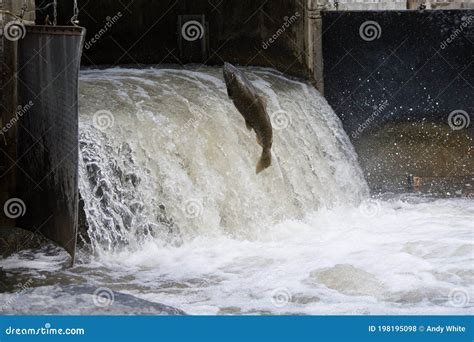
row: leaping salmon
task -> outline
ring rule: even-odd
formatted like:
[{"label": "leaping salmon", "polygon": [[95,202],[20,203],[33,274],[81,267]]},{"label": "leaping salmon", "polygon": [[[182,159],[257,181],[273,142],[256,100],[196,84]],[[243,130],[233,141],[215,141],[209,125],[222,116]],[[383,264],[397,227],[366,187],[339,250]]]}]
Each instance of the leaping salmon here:
[{"label": "leaping salmon", "polygon": [[273,139],[272,124],[267,112],[264,100],[258,95],[256,90],[243,73],[230,63],[225,62],[223,72],[229,98],[232,99],[235,106],[244,118],[246,126],[249,130],[254,130],[256,134],[257,142],[263,149],[260,159],[257,164],[256,169],[257,174],[267,168],[271,165],[271,150]]}]

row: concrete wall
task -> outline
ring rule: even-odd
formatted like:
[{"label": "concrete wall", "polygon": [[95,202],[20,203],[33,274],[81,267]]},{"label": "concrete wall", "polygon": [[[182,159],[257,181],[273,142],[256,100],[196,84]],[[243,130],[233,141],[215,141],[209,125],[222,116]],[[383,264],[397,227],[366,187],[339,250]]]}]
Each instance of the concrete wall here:
[{"label": "concrete wall", "polygon": [[[204,14],[208,23],[209,57],[201,62],[213,65],[221,65],[224,60],[243,65],[257,65],[273,67],[293,75],[308,76],[308,71],[305,66],[305,44],[304,33],[306,0],[280,0],[277,7],[273,1],[257,0],[229,1],[197,0],[165,0],[159,1],[135,0],[126,8],[116,0],[89,1],[79,0],[81,9],[80,24],[88,29],[83,61],[87,65],[101,65],[175,63],[182,64],[187,62],[180,58],[178,42],[179,38],[178,15]],[[71,16],[72,8],[66,2],[59,10],[59,23],[66,23]],[[42,22],[47,12],[38,12],[38,22]]]},{"label": "concrete wall", "polygon": [[[324,92],[323,75],[324,64],[322,58],[320,10],[403,10],[409,8],[417,8],[423,3],[429,8],[463,8],[474,5],[474,1],[452,0],[281,0],[277,2],[261,0],[226,1],[216,0],[166,0],[158,1],[136,0],[124,6],[121,1],[107,0],[95,1],[79,0],[81,25],[88,29],[83,61],[84,65],[97,65],[142,64],[202,62],[213,65],[220,65],[224,60],[243,65],[255,65],[272,67],[292,75],[310,78],[321,92]],[[191,52],[182,54],[178,43],[181,34],[178,27],[178,15],[205,15],[208,26],[208,50],[205,58],[188,60],[182,56],[190,56]],[[72,15],[72,2],[66,2],[59,5],[59,24],[68,24]],[[43,24],[47,14],[52,18],[52,7],[47,10],[38,12],[37,22]]]},{"label": "concrete wall", "polygon": [[474,10],[453,10],[451,11],[391,11],[325,12],[323,16],[323,36],[325,95],[331,105],[342,120],[348,134],[354,139],[389,121],[415,121],[428,120],[440,122],[447,122],[448,115],[455,110],[462,110],[474,116],[474,100],[472,89],[473,70]]},{"label": "concrete wall", "polygon": [[[474,159],[472,155],[474,144],[474,105],[473,88],[474,70],[472,66],[474,55],[474,10],[431,11],[381,11],[325,12],[323,16],[323,43],[325,74],[325,96],[340,118],[360,157],[361,165],[373,190],[382,192],[406,190],[409,175],[425,180],[426,186],[419,189],[439,194],[468,196],[473,193]],[[363,30],[369,23],[372,31]]]},{"label": "concrete wall", "polygon": [[22,17],[24,21],[30,22],[34,22],[35,18],[35,0],[2,0],[6,9],[16,15]]}]

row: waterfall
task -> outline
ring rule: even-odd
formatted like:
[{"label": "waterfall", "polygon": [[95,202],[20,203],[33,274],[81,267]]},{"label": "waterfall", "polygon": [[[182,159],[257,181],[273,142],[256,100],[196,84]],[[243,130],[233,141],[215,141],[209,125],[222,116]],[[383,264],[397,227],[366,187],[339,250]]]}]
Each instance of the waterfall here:
[{"label": "waterfall", "polygon": [[[247,130],[242,117],[228,98],[220,68],[194,66],[190,69],[170,68],[83,70],[80,82],[80,190],[91,244],[78,249],[76,266],[69,269],[69,254],[51,247],[20,252],[2,261],[2,282],[18,288],[19,279],[27,280],[28,288],[20,294],[0,293],[0,302],[7,303],[14,297],[10,311],[16,314],[91,314],[117,313],[160,314],[181,310],[192,315],[345,314],[471,314],[473,307],[473,200],[464,198],[430,198],[413,194],[386,194],[382,197],[370,198],[355,152],[338,118],[322,96],[309,84],[269,69],[241,68],[264,98],[274,128],[273,159],[270,167],[256,176],[255,166],[261,152],[254,133]],[[108,308],[94,305],[94,294],[100,290],[115,294],[115,303]]]},{"label": "waterfall", "polygon": [[95,252],[120,250],[124,248],[139,250],[144,241],[152,240],[160,244],[182,244],[198,236],[224,234],[236,239],[257,239],[261,232],[284,220],[297,220],[313,210],[341,205],[356,205],[367,196],[368,190],[352,146],[337,116],[317,90],[304,81],[292,79],[274,70],[259,68],[243,68],[244,72],[265,99],[274,130],[272,166],[259,175],[255,175],[255,165],[261,152],[254,133],[247,130],[243,119],[227,95],[221,68],[195,67],[191,69],[130,69],[82,70],[80,84],[80,190],[89,227],[89,234]]}]

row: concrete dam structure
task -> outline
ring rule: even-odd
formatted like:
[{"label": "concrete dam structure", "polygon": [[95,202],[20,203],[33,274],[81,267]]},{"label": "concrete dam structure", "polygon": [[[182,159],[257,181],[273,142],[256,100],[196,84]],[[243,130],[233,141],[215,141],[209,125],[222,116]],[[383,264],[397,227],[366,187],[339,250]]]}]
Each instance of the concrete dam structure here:
[{"label": "concrete dam structure", "polygon": [[[289,314],[464,314],[472,310],[472,277],[474,168],[473,153],[474,82],[474,9],[470,2],[438,1],[205,1],[177,0],[155,1],[4,1],[0,1],[1,26],[0,73],[2,143],[0,190],[0,305],[8,314],[45,314],[202,314],[206,315]],[[256,176],[255,163],[262,150],[229,96],[221,69],[225,61],[236,65],[262,99],[273,130],[272,165]],[[453,289],[469,294],[462,305],[452,305]]]}]

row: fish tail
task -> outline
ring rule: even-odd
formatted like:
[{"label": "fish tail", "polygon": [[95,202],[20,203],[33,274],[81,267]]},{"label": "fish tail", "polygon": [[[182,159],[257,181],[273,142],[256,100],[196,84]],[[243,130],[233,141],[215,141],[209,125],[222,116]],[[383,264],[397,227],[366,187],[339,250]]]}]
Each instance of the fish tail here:
[{"label": "fish tail", "polygon": [[258,162],[256,167],[256,171],[257,175],[259,173],[270,166],[271,164],[271,150],[269,149],[263,149],[262,154],[259,161]]}]

